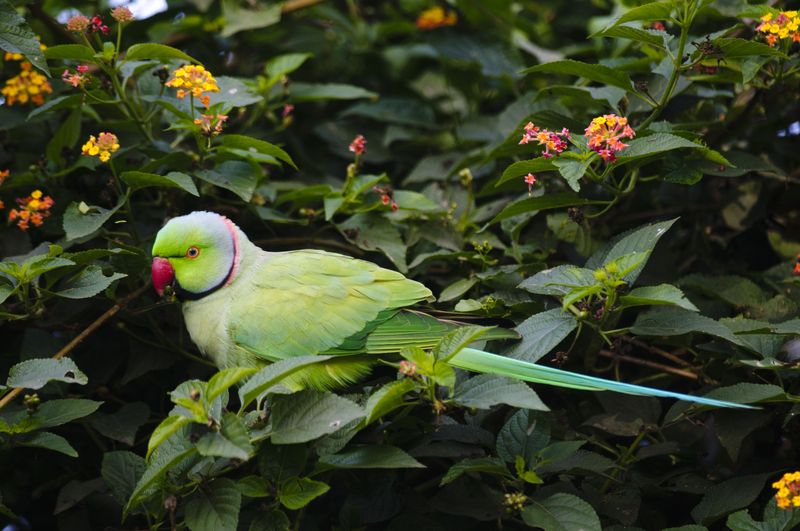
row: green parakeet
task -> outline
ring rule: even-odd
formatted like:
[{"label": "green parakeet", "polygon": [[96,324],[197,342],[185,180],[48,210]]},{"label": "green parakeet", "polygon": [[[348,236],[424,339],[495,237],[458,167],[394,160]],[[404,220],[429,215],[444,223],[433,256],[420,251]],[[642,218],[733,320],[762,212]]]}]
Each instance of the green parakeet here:
[{"label": "green parakeet", "polygon": [[[235,224],[223,216],[208,212],[197,212],[171,219],[158,233],[153,248],[152,277],[159,295],[170,285],[181,302],[188,333],[203,354],[211,358],[218,367],[256,366],[293,357],[313,355],[335,355],[332,361],[312,366],[293,377],[295,386],[333,387],[360,379],[381,357],[394,358],[405,347],[433,348],[442,337],[460,324],[442,321],[408,308],[423,301],[433,300],[431,291],[420,283],[366,261],[319,250],[267,252],[255,246]],[[717,407],[750,407],[744,405],[612,381],[544,366],[465,347],[447,362],[452,366],[482,373],[491,373],[536,383],[593,391],[611,390],[627,394],[675,398]]]}]

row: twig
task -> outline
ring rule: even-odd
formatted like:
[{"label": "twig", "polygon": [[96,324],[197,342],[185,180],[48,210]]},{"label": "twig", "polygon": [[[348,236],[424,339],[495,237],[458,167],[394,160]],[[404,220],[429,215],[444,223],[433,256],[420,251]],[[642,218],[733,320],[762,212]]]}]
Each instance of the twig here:
[{"label": "twig", "polygon": [[[88,326],[79,334],[53,356],[52,359],[57,360],[67,355],[85,339],[128,304],[132,301],[140,296],[150,287],[149,282],[143,286],[120,300]],[[0,410],[5,406],[25,389],[21,387],[17,387],[4,396],[0,401]]]},{"label": "twig", "polygon": [[659,370],[694,380],[698,380],[699,376],[692,372],[665,365],[647,360],[644,360],[616,353],[606,350],[600,350],[598,354],[616,360],[628,362],[639,365]]},{"label": "twig", "polygon": [[687,361],[682,359],[674,354],[659,348],[647,344],[637,339],[626,336],[619,336],[622,340],[629,343],[644,349],[654,354],[658,355],[685,367],[691,367],[692,365]]}]

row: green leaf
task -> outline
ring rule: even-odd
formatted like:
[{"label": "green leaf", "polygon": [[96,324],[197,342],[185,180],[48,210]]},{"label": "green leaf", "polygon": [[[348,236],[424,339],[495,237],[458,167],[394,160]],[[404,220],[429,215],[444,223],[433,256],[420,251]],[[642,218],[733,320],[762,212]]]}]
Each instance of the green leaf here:
[{"label": "green leaf", "polygon": [[655,133],[648,136],[634,138],[628,142],[628,147],[624,148],[617,160],[617,164],[623,164],[653,155],[679,149],[707,149],[701,145],[681,137],[667,133]]},{"label": "green leaf", "polygon": [[243,409],[251,403],[262,394],[288,377],[308,366],[329,360],[333,356],[306,356],[281,360],[265,367],[249,378],[247,382],[239,388],[239,397]]},{"label": "green leaf", "polygon": [[191,531],[236,531],[238,524],[241,501],[241,493],[237,490],[233,480],[225,478],[218,478],[198,489],[186,505],[185,510],[185,520],[188,527]]},{"label": "green leaf", "polygon": [[519,179],[520,184],[524,183],[521,178],[530,173],[535,173],[549,171],[553,171],[557,169],[554,163],[554,159],[548,159],[541,157],[530,160],[515,162],[506,168],[500,178],[495,184],[496,187],[510,180]]},{"label": "green leaf", "polygon": [[357,447],[341,453],[327,455],[320,457],[319,463],[336,468],[351,469],[387,469],[410,468],[424,468],[426,467],[404,451],[394,446],[381,444]]},{"label": "green leaf", "polygon": [[434,357],[437,362],[446,362],[462,350],[488,332],[493,328],[489,327],[470,325],[457,328],[446,334],[431,351]]},{"label": "green leaf", "polygon": [[749,505],[757,498],[764,486],[766,474],[735,477],[713,486],[708,489],[699,504],[692,509],[691,514],[695,521],[702,524],[709,523],[726,514]]},{"label": "green leaf", "polygon": [[526,384],[520,381],[495,375],[483,374],[471,378],[456,388],[453,400],[462,406],[480,409],[488,409],[499,404],[506,404],[514,407],[544,411],[550,411],[533,390]]},{"label": "green leaf", "polygon": [[232,367],[218,371],[208,382],[205,397],[206,402],[210,404],[225,391],[245,378],[257,372],[257,369],[244,367]]},{"label": "green leaf", "polygon": [[58,426],[89,415],[98,409],[102,402],[83,399],[56,399],[42,403],[33,417],[38,421],[37,427],[44,428]]},{"label": "green leaf", "polygon": [[400,271],[405,273],[408,269],[406,258],[407,249],[398,228],[383,216],[374,214],[361,213],[353,216],[337,226],[340,232],[352,243],[365,250],[373,251],[378,250],[384,253]]},{"label": "green leaf", "polygon": [[575,287],[586,287],[595,285],[596,281],[591,270],[569,265],[562,265],[554,268],[541,271],[523,281],[518,287],[535,294],[559,296],[564,296]]},{"label": "green leaf", "polygon": [[696,332],[712,335],[726,340],[740,346],[745,346],[744,342],[739,338],[726,326],[710,318],[682,308],[670,307],[666,308],[658,308],[638,315],[636,320],[630,330],[632,334],[647,336],[673,336]]},{"label": "green leaf", "polygon": [[482,457],[478,458],[465,459],[451,466],[447,472],[442,478],[439,485],[443,486],[457,479],[466,473],[476,473],[480,472],[503,476],[509,479],[513,479],[505,464],[501,459],[493,457]]},{"label": "green leaf", "polygon": [[571,189],[576,192],[580,192],[580,180],[586,172],[591,162],[591,159],[580,160],[563,158],[558,158],[553,160],[553,164],[557,167],[560,174],[567,182]]},{"label": "green leaf", "polygon": [[387,383],[371,395],[367,401],[365,408],[367,416],[364,424],[370,424],[394,410],[405,405],[404,396],[408,393],[416,389],[417,385],[413,380],[406,378]]},{"label": "green leaf", "polygon": [[296,169],[297,167],[289,155],[282,149],[275,145],[265,141],[243,135],[228,134],[223,136],[222,142],[224,146],[232,148],[241,149],[268,155],[285,162]]},{"label": "green leaf", "polygon": [[222,38],[227,38],[241,31],[264,28],[277,23],[281,20],[281,4],[270,5],[246,4],[245,5],[259,6],[259,9],[245,9],[235,0],[222,0],[222,13],[224,24],[221,34]]},{"label": "green leaf", "polygon": [[431,129],[436,123],[436,118],[433,110],[420,100],[409,98],[401,98],[383,97],[379,100],[374,102],[364,102],[356,104],[343,112],[340,116],[358,116],[374,120],[383,123],[390,123],[415,126],[425,129]]},{"label": "green leaf", "polygon": [[90,425],[104,436],[110,439],[121,442],[133,447],[135,440],[135,436],[140,427],[146,423],[149,418],[150,410],[148,406],[143,402],[130,402],[122,406],[118,411],[113,414],[105,414],[98,412],[93,415],[89,419]]},{"label": "green leaf", "polygon": [[614,26],[595,34],[596,36],[614,38],[618,38],[631,40],[661,47],[665,47],[665,40],[670,40],[671,36],[667,32],[649,29],[644,29],[633,26]]},{"label": "green leaf", "polygon": [[111,451],[103,454],[101,470],[101,474],[112,494],[114,498],[120,505],[124,505],[134,490],[137,483],[142,476],[147,466],[145,460],[138,455],[128,451]]},{"label": "green leaf", "polygon": [[522,214],[552,209],[575,206],[583,206],[595,204],[601,204],[605,201],[594,200],[582,198],[576,194],[571,192],[561,192],[563,193],[548,194],[538,197],[529,197],[512,203],[504,208],[490,223],[495,223]]},{"label": "green leaf", "polygon": [[533,363],[547,354],[573,331],[577,326],[577,320],[571,312],[557,308],[533,315],[518,325],[514,330],[521,335],[522,340],[508,351],[506,355]]},{"label": "green leaf", "polygon": [[148,443],[148,447],[145,458],[149,459],[151,455],[159,446],[173,435],[177,431],[183,427],[191,423],[193,419],[179,415],[170,415],[163,420],[155,429],[151,435]]},{"label": "green leaf", "polygon": [[19,387],[29,389],[39,389],[43,387],[50,381],[59,381],[84,385],[88,382],[88,377],[79,369],[71,358],[62,358],[57,360],[50,358],[41,359],[30,359],[19,363],[11,367],[6,384],[9,387]]},{"label": "green leaf", "polygon": [[61,96],[47,100],[43,105],[32,110],[28,115],[27,120],[29,121],[40,115],[53,111],[64,109],[73,109],[81,106],[83,95],[78,94]]},{"label": "green leaf", "polygon": [[197,448],[200,455],[221,457],[246,461],[254,452],[254,448],[250,442],[247,429],[242,420],[236,414],[228,412],[223,415],[220,431],[204,434],[197,442]]},{"label": "green leaf", "polygon": [[376,93],[354,85],[334,83],[306,83],[298,82],[292,84],[290,96],[290,100],[294,102],[298,102],[324,100],[342,100],[365,99],[377,99],[379,95]]},{"label": "green leaf", "polygon": [[523,74],[536,73],[542,72],[547,73],[572,75],[576,76],[607,85],[621,88],[632,93],[633,89],[631,80],[627,73],[621,70],[615,69],[602,65],[585,63],[574,60],[566,59],[533,66],[522,71]]},{"label": "green leaf", "polygon": [[720,48],[722,53],[726,59],[755,56],[776,57],[785,57],[785,54],[777,47],[772,47],[766,44],[752,40],[736,38],[718,38],[713,41],[714,45]]},{"label": "green leaf", "polygon": [[[676,219],[644,225],[618,235],[602,248],[590,257],[587,261],[585,267],[589,269],[598,269],[603,266],[626,255],[634,253],[651,252],[661,238],[674,223]],[[624,276],[623,280],[630,284],[634,283],[648,261],[644,260],[639,266]]]},{"label": "green leaf", "polygon": [[464,278],[456,281],[448,286],[443,290],[438,298],[438,302],[447,302],[459,298],[471,289],[478,282],[478,278]]},{"label": "green leaf", "polygon": [[786,394],[782,388],[776,385],[768,384],[758,384],[745,382],[741,382],[730,386],[718,388],[704,395],[705,397],[745,404],[786,398]]},{"label": "green leaf", "polygon": [[[652,22],[650,21],[663,20],[669,18],[675,5],[673,1],[666,1],[662,2],[652,2],[639,6],[633,7],[615,19],[608,27],[609,28],[621,25],[628,22],[637,21]],[[589,37],[597,35],[595,34]]]},{"label": "green leaf", "polygon": [[78,274],[59,284],[59,290],[54,292],[55,295],[66,298],[73,299],[82,299],[91,297],[98,294],[107,288],[114,282],[119,279],[127,277],[127,274],[113,272],[110,276],[105,276],[101,267],[94,265],[89,265],[80,271]]},{"label": "green leaf", "polygon": [[98,206],[88,206],[83,203],[72,202],[66,209],[63,216],[63,228],[66,234],[67,240],[73,240],[88,236],[99,230],[117,211],[125,202],[120,200],[117,205],[110,209],[106,209]]},{"label": "green leaf", "polygon": [[137,171],[128,171],[120,173],[120,178],[130,186],[131,190],[134,191],[149,187],[160,187],[177,188],[181,189],[199,198],[199,193],[191,177],[185,173],[179,172],[169,172],[167,175],[163,176],[157,174]]},{"label": "green leaf", "polygon": [[51,450],[64,454],[71,457],[78,457],[78,452],[71,446],[67,440],[60,436],[49,432],[38,432],[28,439],[20,441],[18,444],[22,446],[40,448]]},{"label": "green leaf", "polygon": [[266,479],[260,476],[252,475],[239,479],[236,484],[236,487],[243,496],[251,498],[261,498],[270,496],[270,487]]},{"label": "green leaf", "polygon": [[571,494],[563,493],[557,493],[542,501],[534,500],[522,510],[521,514],[523,519],[528,526],[544,529],[546,531],[602,531],[600,520],[592,506],[580,498]]},{"label": "green leaf", "polygon": [[661,284],[656,286],[650,286],[635,288],[626,295],[621,296],[619,299],[620,308],[625,308],[648,305],[672,305],[680,307],[690,311],[699,312],[698,308],[689,300],[685,296],[681,290],[674,286],[669,284]]},{"label": "green leaf", "polygon": [[231,191],[248,203],[251,198],[262,173],[259,167],[247,162],[230,160],[221,163],[214,170],[199,170],[195,175],[202,180]]},{"label": "green leaf", "polygon": [[734,275],[715,276],[699,274],[693,274],[682,278],[678,283],[681,286],[720,300],[738,308],[758,306],[767,302],[767,295],[757,284],[746,278]]},{"label": "green leaf", "polygon": [[527,464],[535,462],[535,455],[548,445],[550,438],[550,429],[546,418],[537,412],[523,409],[512,415],[497,435],[496,448],[498,456],[508,463],[515,463],[517,456],[522,456]]},{"label": "green leaf", "polygon": [[252,521],[248,531],[290,531],[291,526],[291,522],[284,512],[278,509],[274,509],[263,516]]},{"label": "green leaf", "polygon": [[90,48],[83,44],[65,44],[63,45],[57,45],[48,47],[43,53],[47,59],[54,59],[73,60],[92,64],[95,60],[95,52]]},{"label": "green leaf", "polygon": [[189,434],[187,428],[176,432],[155,450],[147,468],[139,479],[123,511],[123,519],[131,509],[137,505],[152,492],[152,488],[174,467],[197,452],[196,446],[189,439]]},{"label": "green leaf", "polygon": [[[278,78],[282,76],[290,74],[302,66],[313,55],[309,53],[290,53],[277,56],[269,60],[266,64],[264,68],[265,73],[272,78]],[[292,93],[295,89],[293,84]]]},{"label": "green leaf", "polygon": [[291,510],[297,510],[303,508],[316,498],[324,494],[330,490],[330,486],[322,482],[304,478],[293,477],[288,479],[279,487],[277,496],[281,504],[285,507]]},{"label": "green leaf", "polygon": [[272,413],[272,430],[271,439],[274,444],[287,444],[304,443],[334,432],[344,425],[351,421],[364,416],[364,411],[355,403],[331,393],[325,393],[317,391],[308,390],[288,395],[281,395],[273,397]]},{"label": "green leaf", "polygon": [[50,72],[40,46],[40,42],[25,20],[7,0],[0,0],[0,49],[13,53],[20,53],[38,69],[42,71],[46,76],[50,77]]},{"label": "green leaf", "polygon": [[130,46],[125,54],[125,61],[144,60],[158,60],[166,62],[176,59],[198,64],[199,62],[187,54],[175,48],[166,45],[154,43],[143,43]]}]

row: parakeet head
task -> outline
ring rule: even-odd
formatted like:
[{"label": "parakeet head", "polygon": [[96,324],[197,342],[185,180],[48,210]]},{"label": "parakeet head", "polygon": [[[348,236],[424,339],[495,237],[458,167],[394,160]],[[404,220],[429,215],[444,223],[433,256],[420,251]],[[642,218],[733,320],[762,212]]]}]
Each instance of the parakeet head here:
[{"label": "parakeet head", "polygon": [[233,278],[239,261],[239,230],[227,217],[211,212],[193,212],[193,213],[171,219],[157,234],[153,247],[152,278],[155,289],[161,296],[167,286],[172,286],[179,298],[193,300],[203,297],[223,286]]}]

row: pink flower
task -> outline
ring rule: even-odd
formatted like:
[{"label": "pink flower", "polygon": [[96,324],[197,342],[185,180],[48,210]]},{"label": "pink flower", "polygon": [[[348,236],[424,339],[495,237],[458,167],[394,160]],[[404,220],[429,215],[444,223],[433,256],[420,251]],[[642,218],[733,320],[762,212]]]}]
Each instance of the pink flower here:
[{"label": "pink flower", "polygon": [[359,134],[352,141],[349,146],[349,151],[350,151],[356,154],[356,156],[360,156],[366,151],[365,147],[366,141],[363,135]]},{"label": "pink flower", "polygon": [[292,104],[285,104],[282,110],[282,118],[285,119],[290,116],[293,112],[295,108],[296,107]]},{"label": "pink flower", "polygon": [[570,138],[570,131],[564,127],[561,132],[555,132],[540,128],[529,122],[524,128],[524,132],[519,144],[523,145],[533,141],[537,141],[539,146],[544,146],[544,150],[541,155],[544,158],[550,158],[563,152],[568,146],[567,142],[560,137]]},{"label": "pink flower", "polygon": [[128,7],[122,6],[114,8],[111,12],[111,16],[117,21],[121,23],[129,22],[134,20],[134,16]]},{"label": "pink flower", "polygon": [[96,32],[101,32],[105,35],[109,34],[109,30],[108,26],[103,24],[103,19],[98,15],[96,15],[91,18],[91,26],[88,30],[93,33]]},{"label": "pink flower", "polygon": [[629,146],[620,140],[622,138],[634,138],[635,134],[633,130],[628,124],[627,118],[622,117],[612,114],[608,114],[594,118],[585,131],[584,136],[588,138],[588,147],[599,154],[606,162],[612,163],[616,161],[616,153]]},{"label": "pink flower", "polygon": [[529,173],[524,177],[524,181],[528,186],[528,190],[529,196],[532,192],[532,188],[534,184],[535,184],[537,180],[534,174],[530,173]]},{"label": "pink flower", "polygon": [[68,20],[66,24],[66,28],[70,31],[78,33],[85,31],[89,28],[90,24],[90,20],[86,16],[82,15],[77,15],[72,17]]}]

